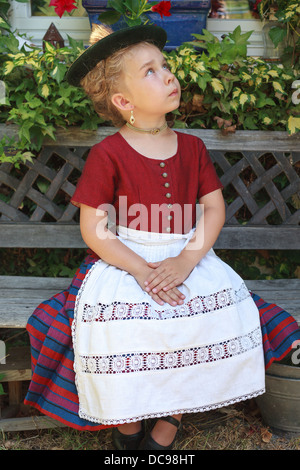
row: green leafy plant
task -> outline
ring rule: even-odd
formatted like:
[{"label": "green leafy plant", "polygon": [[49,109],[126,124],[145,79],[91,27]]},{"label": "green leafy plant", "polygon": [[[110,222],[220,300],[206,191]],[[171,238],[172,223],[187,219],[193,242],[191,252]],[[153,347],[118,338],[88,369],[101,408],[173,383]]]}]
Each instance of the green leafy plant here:
[{"label": "green leafy plant", "polygon": [[[0,67],[7,58],[7,53],[15,53],[18,51],[18,47],[19,43],[15,36],[11,30],[11,26],[9,22],[8,13],[10,6],[10,2],[7,0],[0,0]],[[29,0],[16,0],[23,4]]]},{"label": "green leafy plant", "polygon": [[[10,162],[17,165],[32,158],[39,150],[45,137],[55,138],[55,130],[60,127],[66,128],[73,125],[77,125],[84,129],[94,129],[104,121],[97,116],[90,101],[82,90],[68,85],[64,79],[67,68],[84,49],[83,43],[75,41],[69,37],[69,46],[64,48],[55,48],[51,43],[45,43],[45,52],[38,47],[26,44],[20,48],[18,40],[11,28],[8,17],[8,12],[10,5],[9,0],[0,0],[0,67],[1,93],[5,89],[5,96],[0,95],[0,123],[7,124],[13,123],[17,125],[19,130],[17,139],[6,136],[0,140],[0,162]],[[24,3],[29,0],[17,0]]]},{"label": "green leafy plant", "polygon": [[[221,41],[205,29],[202,35],[195,34],[195,41],[183,45],[177,50],[165,54],[171,70],[179,79],[182,89],[182,100],[180,108],[172,117],[176,127],[205,128],[221,128],[224,133],[239,129],[286,130],[291,134],[300,130],[299,102],[291,99],[295,93],[292,89],[298,75],[296,67],[285,67],[278,63],[270,64],[258,58],[247,57],[247,45],[251,32],[242,34],[239,26]],[[55,139],[55,130],[60,127],[80,126],[84,129],[95,129],[104,122],[98,117],[83,90],[70,86],[64,79],[67,68],[84,49],[82,42],[77,42],[69,37],[69,46],[58,49],[46,42],[44,53],[39,47],[24,47],[20,49],[18,41],[9,30],[5,30],[0,39],[0,79],[5,84],[6,92],[5,102],[0,102],[0,123],[8,125],[12,123],[18,126],[18,138],[3,138],[0,142],[0,161],[13,163],[18,165],[36,155],[46,137]]]},{"label": "green leafy plant", "polygon": [[86,249],[71,249],[67,250],[63,249],[18,249],[0,249],[0,255],[3,262],[0,267],[0,275],[6,275],[8,274],[18,276],[33,276],[68,277],[73,277],[76,271],[86,255]]},{"label": "green leafy plant", "polygon": [[299,64],[300,50],[300,6],[298,0],[257,0],[254,7],[258,12],[261,20],[265,22],[270,21],[276,21],[275,25],[269,30],[269,36],[276,48],[282,42],[286,43],[286,47],[282,59],[284,62],[294,64]]},{"label": "green leafy plant", "polygon": [[99,124],[103,122],[94,111],[92,105],[83,90],[70,86],[64,79],[68,67],[83,50],[83,44],[75,41],[69,37],[70,46],[56,49],[51,43],[45,43],[45,49],[44,53],[38,47],[24,48],[7,54],[7,59],[0,68],[0,79],[5,82],[6,92],[6,101],[4,105],[0,105],[1,113],[0,122],[17,124],[19,130],[17,142],[4,137],[0,143],[0,157],[1,161],[17,162],[32,157],[34,151],[39,151],[46,136],[55,140],[55,130],[60,127],[65,128],[76,125],[81,126],[82,129],[96,129]]},{"label": "green leafy plant", "polygon": [[1,0],[0,3],[0,27],[7,30],[10,30],[10,25],[8,19],[8,13],[10,6],[10,4],[8,0]]},{"label": "green leafy plant", "polygon": [[297,76],[297,70],[292,67],[285,67],[278,63],[271,64],[261,59],[247,56],[247,48],[248,40],[252,32],[242,33],[239,26],[225,37],[221,41],[205,29],[202,35],[194,34],[196,40],[191,43],[187,43],[179,47],[178,51],[173,51],[166,55],[171,71],[176,75],[180,82],[182,89],[182,100],[179,112],[175,113],[175,126],[184,127],[222,128],[226,132],[232,132],[236,129],[263,130],[287,130],[291,135],[300,130],[300,105],[292,103],[292,86]]},{"label": "green leafy plant", "polygon": [[4,390],[3,386],[1,382],[2,381],[4,380],[5,376],[4,374],[0,374],[0,396],[3,395],[5,395],[6,394]]},{"label": "green leafy plant", "polygon": [[159,13],[161,17],[166,16],[171,16],[170,10],[171,6],[171,1],[152,2],[148,2],[148,0],[107,0],[107,6],[108,10],[99,15],[99,20],[104,23],[109,24],[113,24],[121,19],[130,26],[140,25],[140,24],[149,22],[149,19],[146,15],[146,13],[155,12]]},{"label": "green leafy plant", "polygon": [[[107,10],[99,16],[99,20],[103,23],[107,24],[111,24],[115,23],[121,19],[129,26],[134,26],[149,22],[149,18],[144,14],[151,12],[158,12],[162,17],[171,15],[169,11],[171,7],[171,1],[150,2],[147,0],[107,0]],[[55,7],[54,9],[56,14],[61,17],[66,11],[69,15],[77,8],[78,0],[51,0],[49,5]]]}]

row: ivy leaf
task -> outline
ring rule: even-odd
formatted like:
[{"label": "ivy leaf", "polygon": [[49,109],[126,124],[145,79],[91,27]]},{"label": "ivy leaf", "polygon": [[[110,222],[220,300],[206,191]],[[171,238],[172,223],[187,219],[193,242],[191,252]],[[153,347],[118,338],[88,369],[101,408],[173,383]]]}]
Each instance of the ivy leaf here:
[{"label": "ivy leaf", "polygon": [[215,78],[213,78],[211,82],[212,87],[215,92],[221,94],[223,90],[224,92],[224,87],[222,83],[219,79]]},{"label": "ivy leaf", "polygon": [[67,69],[66,65],[62,64],[57,64],[54,69],[50,72],[51,77],[55,79],[58,84],[63,80]]},{"label": "ivy leaf", "polygon": [[269,116],[265,116],[263,119],[263,123],[267,125],[273,124],[272,123],[272,121],[270,117]]},{"label": "ivy leaf", "polygon": [[253,116],[249,116],[245,118],[244,123],[245,128],[252,130],[257,130],[258,128],[255,123],[254,117]]},{"label": "ivy leaf", "polygon": [[42,103],[40,99],[36,97],[32,97],[28,103],[28,106],[32,109],[38,108],[43,105],[42,104]]},{"label": "ivy leaf", "polygon": [[5,29],[9,31],[10,30],[10,26],[9,25],[4,19],[0,17],[0,28],[1,28]]},{"label": "ivy leaf", "polygon": [[273,83],[272,84],[275,91],[278,91],[283,94],[286,94],[284,90],[282,88],[281,84],[279,82],[273,81]]},{"label": "ivy leaf", "polygon": [[241,31],[241,27],[239,26],[237,26],[233,32],[228,34],[229,38],[230,38],[238,45],[243,45],[247,42],[251,35],[252,35],[253,31],[250,31],[242,34]]},{"label": "ivy leaf", "polygon": [[44,43],[46,51],[52,54],[56,53],[55,52],[55,46],[50,43],[51,42],[45,41],[44,42]]},{"label": "ivy leaf", "polygon": [[242,106],[247,102],[249,101],[249,97],[246,93],[242,93],[239,97],[239,101]]},{"label": "ivy leaf", "polygon": [[248,40],[251,35],[252,35],[253,31],[250,31],[245,33],[241,33],[241,28],[239,25],[233,32],[228,34],[228,37],[234,42],[234,46],[233,51],[234,51],[236,56],[246,57],[247,55],[247,50]]},{"label": "ivy leaf", "polygon": [[297,132],[295,131],[300,131],[300,117],[298,117],[290,116],[287,123],[287,127],[289,134],[293,134]]},{"label": "ivy leaf", "polygon": [[80,41],[74,39],[68,35],[67,34],[68,41],[70,46],[77,52],[78,49],[83,50],[84,50],[83,41],[80,40]]},{"label": "ivy leaf", "polygon": [[239,106],[239,103],[235,100],[231,100],[230,103],[230,108],[234,110],[234,111],[238,111],[237,110]]},{"label": "ivy leaf", "polygon": [[279,27],[276,26],[276,27],[271,28],[269,32],[269,36],[273,43],[275,47],[278,47],[279,43],[283,41],[287,34],[287,30],[283,28]]},{"label": "ivy leaf", "polygon": [[50,90],[47,84],[44,84],[41,89],[41,95],[45,98],[47,98],[49,96]]},{"label": "ivy leaf", "polygon": [[117,22],[121,17],[121,13],[120,13],[116,11],[105,11],[105,12],[100,14],[98,18],[100,22],[105,24],[107,25],[111,25]]},{"label": "ivy leaf", "polygon": [[239,88],[238,87],[234,88],[232,96],[234,98],[240,97],[239,96],[242,92],[243,91]]},{"label": "ivy leaf", "polygon": [[227,102],[229,101],[223,99],[223,100],[221,99],[218,103],[218,108],[223,112],[227,114],[230,114],[230,110],[231,106],[230,107],[230,102]]},{"label": "ivy leaf", "polygon": [[209,55],[210,58],[215,58],[220,54],[222,53],[222,48],[221,44],[212,43],[214,44],[212,44],[210,43],[206,45],[207,51]]},{"label": "ivy leaf", "polygon": [[42,194],[46,194],[47,191],[50,185],[51,184],[47,181],[37,181],[37,183],[36,183],[39,189]]},{"label": "ivy leaf", "polygon": [[14,68],[14,63],[11,61],[7,61],[6,63],[5,61],[4,68],[4,75],[8,75]]},{"label": "ivy leaf", "polygon": [[26,138],[24,139],[28,142],[31,142],[31,135],[29,131],[29,130],[33,125],[33,123],[28,120],[26,120],[20,128],[19,133],[20,138]]},{"label": "ivy leaf", "polygon": [[177,73],[177,78],[183,80],[184,80],[185,76],[185,74],[184,70],[179,70]]},{"label": "ivy leaf", "polygon": [[[214,35],[207,30],[203,28],[202,33],[203,34],[190,34],[193,36],[198,40],[200,41],[207,42],[213,42],[218,43],[219,41]],[[202,45],[205,47],[205,44]]]},{"label": "ivy leaf", "polygon": [[122,14],[124,14],[125,8],[124,9],[124,4],[123,0],[108,0],[107,5],[107,7],[113,8],[113,9]]},{"label": "ivy leaf", "polygon": [[275,106],[276,105],[274,101],[275,100],[273,100],[265,95],[264,93],[260,92],[258,92],[258,98],[256,104],[258,108],[262,108],[266,106],[267,105],[271,106]]},{"label": "ivy leaf", "polygon": [[193,82],[197,83],[198,75],[196,72],[192,71],[190,71],[189,74]]},{"label": "ivy leaf", "polygon": [[211,76],[208,74],[204,74],[203,76],[199,76],[197,82],[198,85],[200,89],[204,91],[206,89],[207,85],[207,83],[211,81]]},{"label": "ivy leaf", "polygon": [[272,77],[275,78],[279,77],[279,75],[277,71],[275,70],[271,70],[273,69],[269,70],[267,73]]}]

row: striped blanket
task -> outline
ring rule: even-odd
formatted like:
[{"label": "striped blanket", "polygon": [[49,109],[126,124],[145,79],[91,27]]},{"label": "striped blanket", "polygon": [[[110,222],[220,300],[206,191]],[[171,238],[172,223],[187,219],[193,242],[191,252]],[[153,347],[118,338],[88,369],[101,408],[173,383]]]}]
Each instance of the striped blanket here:
[{"label": "striped blanket", "polygon": [[[32,379],[24,403],[33,406],[43,413],[73,428],[80,430],[95,431],[110,427],[106,425],[100,425],[78,417],[79,404],[73,367],[74,355],[72,341],[71,328],[74,315],[74,307],[77,294],[88,271],[97,260],[90,253],[77,271],[68,289],[55,295],[50,299],[40,304],[28,321],[27,328],[30,337],[32,365]],[[263,339],[266,370],[275,361],[281,360],[291,349],[294,341],[300,340],[300,332],[296,320],[284,310],[274,304],[267,303],[256,294],[251,293],[254,301],[259,309]]]}]

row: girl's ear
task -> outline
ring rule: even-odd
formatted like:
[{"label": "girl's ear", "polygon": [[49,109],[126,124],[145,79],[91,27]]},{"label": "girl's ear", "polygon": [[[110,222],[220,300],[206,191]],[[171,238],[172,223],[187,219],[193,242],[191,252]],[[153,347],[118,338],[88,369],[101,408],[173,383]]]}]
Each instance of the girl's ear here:
[{"label": "girl's ear", "polygon": [[128,99],[126,99],[122,93],[116,93],[112,96],[111,100],[115,107],[121,111],[130,111],[134,109],[134,107],[130,102]]}]

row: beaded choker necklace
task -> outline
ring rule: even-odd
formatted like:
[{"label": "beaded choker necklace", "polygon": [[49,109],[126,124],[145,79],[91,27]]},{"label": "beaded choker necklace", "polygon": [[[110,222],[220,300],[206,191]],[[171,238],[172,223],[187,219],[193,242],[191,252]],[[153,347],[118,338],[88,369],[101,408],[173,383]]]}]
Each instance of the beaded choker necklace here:
[{"label": "beaded choker necklace", "polygon": [[126,126],[131,129],[138,132],[147,133],[154,135],[158,134],[159,133],[167,128],[167,122],[164,123],[164,125],[158,128],[148,129],[144,129],[138,128],[132,125],[128,122],[126,122]]}]

